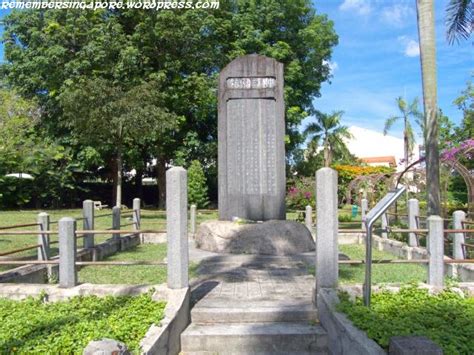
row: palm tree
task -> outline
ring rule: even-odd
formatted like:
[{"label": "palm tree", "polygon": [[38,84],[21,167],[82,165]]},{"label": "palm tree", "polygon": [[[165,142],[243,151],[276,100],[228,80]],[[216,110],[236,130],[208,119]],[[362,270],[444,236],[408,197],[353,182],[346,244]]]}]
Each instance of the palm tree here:
[{"label": "palm tree", "polygon": [[325,114],[316,110],[315,118],[316,116],[316,122],[311,123],[305,128],[304,133],[305,135],[310,137],[314,141],[323,141],[323,147],[324,167],[330,167],[335,152],[347,150],[343,138],[349,139],[353,136],[348,132],[348,127],[341,125],[340,121],[344,111],[335,111],[330,114]]},{"label": "palm tree", "polygon": [[405,169],[409,164],[410,160],[413,154],[413,150],[415,141],[413,129],[410,120],[411,117],[415,118],[416,123],[422,127],[423,127],[422,119],[422,115],[419,110],[418,98],[415,98],[412,102],[408,104],[403,98],[399,97],[396,100],[398,108],[402,116],[393,116],[387,119],[385,123],[384,130],[384,135],[386,135],[393,125],[395,123],[400,120],[403,120],[404,126],[404,157]]},{"label": "palm tree", "polygon": [[425,130],[424,134],[425,140],[426,162],[426,177],[428,201],[428,215],[440,215],[441,211],[440,200],[440,173],[438,141],[437,102],[436,61],[435,29],[434,16],[434,7],[433,0],[417,0],[417,21],[418,27],[423,89],[424,116]]},{"label": "palm tree", "polygon": [[446,9],[447,15],[446,26],[447,24],[447,33],[446,33],[449,44],[453,44],[455,42],[459,42],[460,37],[467,39],[471,35],[474,19],[473,17],[474,13],[474,8],[472,0],[451,0]]}]

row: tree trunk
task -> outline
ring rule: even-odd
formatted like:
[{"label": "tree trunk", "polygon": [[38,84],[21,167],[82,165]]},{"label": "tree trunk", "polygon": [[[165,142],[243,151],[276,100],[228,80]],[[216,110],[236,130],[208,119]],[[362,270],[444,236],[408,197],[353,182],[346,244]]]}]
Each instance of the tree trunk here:
[{"label": "tree trunk", "polygon": [[323,156],[324,160],[324,165],[325,167],[329,167],[331,163],[329,145],[326,138],[326,140],[324,144]]},{"label": "tree trunk", "polygon": [[143,169],[138,169],[136,170],[135,183],[135,191],[136,197],[140,198],[143,204],[143,171],[144,173]]},{"label": "tree trunk", "polygon": [[116,170],[117,168],[116,175],[116,201],[115,206],[121,207],[122,201],[122,152],[121,147],[118,147],[117,151],[116,164]]},{"label": "tree trunk", "polygon": [[161,156],[160,155],[157,159],[157,175],[158,195],[158,207],[161,208],[165,208],[166,206],[166,160]]},{"label": "tree trunk", "polygon": [[428,208],[428,215],[440,215],[441,211],[440,204],[440,188],[439,165],[438,134],[437,111],[437,93],[436,70],[436,61],[434,5],[432,0],[417,0],[418,29],[420,45],[420,56],[422,73],[423,93],[423,97],[426,133],[425,143],[426,159],[426,177]]}]

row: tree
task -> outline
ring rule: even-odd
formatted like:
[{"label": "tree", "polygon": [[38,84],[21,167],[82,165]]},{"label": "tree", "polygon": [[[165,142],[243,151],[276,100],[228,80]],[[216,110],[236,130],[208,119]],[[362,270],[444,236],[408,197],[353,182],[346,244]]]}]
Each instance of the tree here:
[{"label": "tree", "polygon": [[[215,171],[217,152],[217,107],[215,94],[218,71],[239,55],[255,53],[271,56],[285,64],[285,94],[288,141],[287,150],[289,156],[302,140],[297,127],[313,108],[311,101],[320,94],[321,83],[330,77],[329,64],[332,48],[338,41],[331,21],[324,15],[317,14],[309,0],[238,0],[221,2],[219,10],[185,10],[167,11],[129,10],[30,10],[14,11],[4,18],[5,28],[4,34],[6,63],[2,66],[6,78],[23,95],[37,98],[44,111],[42,124],[58,142],[68,141],[72,128],[59,125],[65,109],[58,98],[72,81],[75,85],[85,78],[107,80],[111,87],[120,87],[124,93],[145,81],[159,80],[162,99],[160,107],[181,118],[172,134],[147,141],[144,147],[149,160],[156,157],[160,201],[164,203],[165,167],[177,161],[189,161],[206,157],[209,171]],[[143,165],[143,161],[135,162],[131,159],[144,154],[124,154],[128,166]],[[81,108],[81,112],[95,110],[94,106]]]},{"label": "tree", "polygon": [[205,175],[201,163],[197,160],[193,160],[188,170],[188,199],[190,204],[194,204],[198,207],[204,208],[209,205],[208,192]]},{"label": "tree", "polygon": [[333,156],[336,151],[340,151],[347,150],[343,138],[348,139],[352,137],[348,130],[348,127],[341,125],[340,121],[344,111],[336,111],[331,114],[327,114],[317,111],[315,115],[317,121],[311,123],[305,128],[304,133],[312,139],[322,141],[324,166],[328,167],[332,164]]},{"label": "tree", "polygon": [[[74,184],[77,176],[82,173],[83,167],[78,163],[73,161],[73,156],[71,150],[56,143],[46,136],[39,126],[40,110],[35,100],[27,100],[20,97],[13,91],[3,87],[0,92],[0,205],[8,207],[23,206],[32,201],[36,201],[36,207],[40,207],[45,204],[58,206],[61,202],[65,202],[68,192],[72,192],[75,188]],[[22,173],[31,175],[33,180],[25,180],[21,178]],[[19,178],[6,176],[13,173],[19,174]]]},{"label": "tree", "polygon": [[441,211],[440,192],[440,170],[438,140],[438,128],[437,115],[438,111],[437,102],[436,61],[435,29],[434,18],[434,7],[433,0],[417,0],[417,21],[418,27],[423,89],[424,116],[425,130],[426,172],[427,189],[428,211],[428,215],[440,215]]},{"label": "tree", "polygon": [[59,98],[64,114],[63,124],[74,131],[84,143],[96,146],[112,154],[115,164],[114,177],[116,192],[116,206],[121,206],[122,200],[122,184],[123,157],[125,150],[139,143],[144,137],[157,136],[163,136],[176,126],[177,117],[161,107],[160,88],[156,82],[145,82],[129,90],[104,79],[98,78],[96,79],[84,79],[76,84],[71,84],[65,87]]},{"label": "tree", "polygon": [[384,135],[386,135],[391,128],[392,128],[393,124],[400,120],[403,120],[404,128],[403,137],[404,135],[404,160],[405,168],[408,166],[413,155],[413,150],[415,142],[414,133],[412,125],[410,121],[411,117],[415,118],[416,122],[423,127],[423,124],[419,121],[421,121],[422,116],[418,108],[418,100],[416,97],[409,105],[403,98],[399,97],[396,100],[398,108],[402,116],[393,116],[388,118],[385,123],[384,130]]},{"label": "tree", "polygon": [[474,12],[473,7],[472,0],[451,0],[446,9],[447,13],[447,18],[446,22],[447,26],[447,33],[446,33],[448,42],[452,44],[455,42],[459,42],[460,38],[468,39],[471,33],[474,21]]}]

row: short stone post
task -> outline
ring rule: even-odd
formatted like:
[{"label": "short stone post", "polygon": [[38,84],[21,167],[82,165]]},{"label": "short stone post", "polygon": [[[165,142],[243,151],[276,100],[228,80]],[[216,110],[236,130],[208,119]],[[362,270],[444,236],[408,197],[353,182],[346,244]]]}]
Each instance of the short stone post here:
[{"label": "short stone post", "polygon": [[438,287],[442,287],[444,280],[444,229],[443,220],[441,217],[434,215],[427,218],[428,230],[428,235],[427,246],[429,259],[428,270],[428,284]]},{"label": "short stone post", "polygon": [[368,211],[368,200],[365,198],[364,197],[361,201],[361,217],[362,221],[361,225],[361,229],[365,230],[365,218]]},{"label": "short stone post", "polygon": [[[465,243],[465,233],[454,233],[454,237],[453,252],[454,259],[460,260],[461,259],[466,259],[463,251],[463,245],[461,245]],[[466,219],[466,213],[463,211],[457,210],[459,211],[454,211],[453,216],[453,229],[463,229],[463,223]]]},{"label": "short stone post", "polygon": [[321,168],[316,173],[316,212],[317,216],[316,231],[316,296],[321,288],[336,288],[338,283],[338,204],[337,189],[338,183],[337,172],[330,168]]},{"label": "short stone post", "polygon": [[190,206],[190,232],[193,238],[195,237],[196,231],[196,222],[197,206],[194,204]]},{"label": "short stone post", "polygon": [[38,260],[48,260],[50,252],[50,241],[49,234],[44,234],[40,231],[49,231],[50,227],[50,216],[46,213],[42,212],[38,214],[37,219],[38,227],[40,232],[38,235],[38,245],[40,245],[37,250]]},{"label": "short stone post", "polygon": [[309,231],[313,234],[312,209],[312,208],[309,204],[305,209],[305,224]]},{"label": "short stone post", "polygon": [[59,272],[59,287],[68,288],[76,286],[77,282],[77,272],[75,267],[76,253],[76,223],[75,219],[68,217],[64,217],[59,220]]},{"label": "short stone post", "polygon": [[[416,199],[409,199],[408,202],[408,219],[409,229],[418,229],[417,219],[419,216],[419,201]],[[418,240],[415,232],[409,232],[409,238],[408,243],[410,247],[418,247]]]},{"label": "short stone post", "polygon": [[[94,230],[94,202],[91,200],[83,200],[83,230]],[[94,242],[94,233],[88,233],[84,235],[83,242],[83,248],[87,249],[89,248],[93,248],[95,243]]]},{"label": "short stone post", "polygon": [[[120,230],[121,228],[121,208],[118,206],[114,206],[112,209],[112,229],[115,230]],[[119,239],[120,237],[120,233],[113,233],[112,235],[113,239]]]},{"label": "short stone post", "polygon": [[189,264],[187,226],[188,221],[187,216],[188,208],[187,185],[187,171],[181,167],[174,167],[166,171],[166,185],[167,239],[167,279],[168,287],[172,289],[176,289],[188,287],[188,266]]},{"label": "short stone post", "polygon": [[387,213],[383,213],[381,217],[381,227],[383,231],[382,230],[381,236],[382,238],[387,239],[388,237],[388,232],[386,231],[389,226],[389,221]]},{"label": "short stone post", "polygon": [[140,198],[134,198],[133,201],[133,214],[132,216],[134,225],[134,229],[139,230],[141,229],[141,202]]}]

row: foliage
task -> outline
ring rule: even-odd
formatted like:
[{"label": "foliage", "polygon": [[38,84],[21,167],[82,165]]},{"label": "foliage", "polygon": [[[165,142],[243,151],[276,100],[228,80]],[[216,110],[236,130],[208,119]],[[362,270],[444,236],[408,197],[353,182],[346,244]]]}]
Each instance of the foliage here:
[{"label": "foliage", "polygon": [[308,205],[315,206],[315,200],[314,183],[312,178],[301,177],[299,178],[294,178],[287,183],[288,189],[286,197],[286,204],[287,208],[291,209],[300,210],[304,210]]},{"label": "foliage", "polygon": [[[389,167],[379,166],[365,166],[343,165],[333,165],[334,169],[338,172],[338,193],[340,202],[344,199],[347,194],[347,190],[349,186],[350,182],[359,176],[377,174],[385,174],[388,176],[394,173],[394,169]],[[374,190],[379,191],[383,191],[384,186],[383,181],[380,181],[378,186],[373,186]]]},{"label": "foliage", "polygon": [[209,204],[208,191],[206,183],[206,179],[201,163],[197,160],[193,160],[188,170],[188,204],[195,204],[199,208],[206,208]]},{"label": "foliage", "polygon": [[447,28],[446,36],[449,43],[452,44],[455,42],[459,42],[459,38],[467,39],[470,37],[472,30],[472,25],[474,21],[474,11],[471,0],[450,0],[446,10],[447,14],[447,18],[446,22]]},{"label": "foliage", "polygon": [[406,167],[410,162],[415,142],[413,128],[410,122],[410,119],[412,116],[424,132],[424,126],[423,117],[419,109],[418,98],[415,98],[411,103],[407,103],[402,97],[398,97],[396,100],[398,108],[402,116],[392,116],[387,119],[385,123],[384,130],[384,135],[386,135],[391,128],[392,128],[393,124],[399,120],[403,120],[404,126],[404,162]]},{"label": "foliage", "polygon": [[[164,167],[175,160],[188,161],[199,159],[215,174],[217,150],[216,99],[217,73],[232,60],[241,55],[256,53],[273,57],[284,64],[286,116],[289,155],[302,140],[297,126],[313,109],[313,99],[320,95],[321,84],[331,76],[329,66],[332,48],[338,41],[331,21],[324,15],[317,14],[310,0],[244,1],[222,1],[219,10],[179,10],[175,11],[117,10],[82,11],[78,10],[31,10],[13,11],[4,18],[4,34],[6,63],[1,67],[8,82],[26,97],[36,97],[42,109],[41,124],[57,142],[69,146],[71,140],[78,142],[73,147],[75,157],[87,144],[83,138],[101,137],[93,142],[109,170],[116,158],[117,141],[103,140],[109,127],[111,135],[121,130],[115,114],[130,121],[139,117],[139,122],[147,118],[138,114],[142,108],[130,94],[139,91],[145,94],[145,109],[153,115],[157,123],[163,123],[165,112],[176,117],[183,117],[170,135],[134,135],[132,126],[128,144],[124,144],[124,167],[139,169],[156,157],[160,169],[157,174],[159,189],[164,190]],[[151,94],[139,88],[151,83],[159,83]],[[104,114],[104,120],[95,133],[94,124],[100,123],[99,114]],[[83,128],[88,118],[92,119],[87,130]],[[126,101],[131,101],[130,112],[123,112],[128,109]],[[99,88],[104,88],[102,97]]]},{"label": "foliage", "polygon": [[[72,153],[71,149],[58,144],[48,137],[44,133],[38,126],[38,122],[40,115],[40,110],[35,101],[21,98],[15,92],[5,89],[0,89],[0,147],[0,206],[22,206],[35,198],[37,205],[43,205],[46,201],[56,205],[67,198],[67,193],[74,189],[75,178],[83,171],[83,166],[76,162]],[[13,173],[26,173],[33,176],[33,181],[4,176]]]},{"label": "foliage", "polygon": [[350,139],[351,135],[348,130],[348,126],[341,125],[341,120],[343,113],[342,111],[337,111],[330,114],[325,114],[316,110],[315,116],[317,121],[309,124],[304,131],[305,135],[310,137],[314,142],[322,141],[324,166],[328,167],[332,164],[333,158],[336,154],[338,155],[347,156],[350,154],[343,139]]},{"label": "foliage", "polygon": [[3,353],[11,353],[15,352],[35,354],[56,353],[70,353],[81,354],[86,345],[92,340],[104,338],[110,338],[125,342],[131,351],[139,352],[139,343],[152,323],[158,323],[164,316],[165,303],[153,301],[150,293],[132,297],[128,296],[113,297],[81,296],[72,298],[67,301],[52,303],[47,303],[41,298],[29,298],[23,301],[16,301],[4,299],[0,299],[0,317],[2,321],[0,325],[0,348]]},{"label": "foliage", "polygon": [[338,306],[338,310],[346,313],[355,326],[367,332],[368,336],[385,348],[389,346],[389,341],[392,336],[415,335],[426,336],[443,348],[444,354],[471,354],[474,347],[474,321],[474,298],[466,298],[451,290],[446,290],[437,294],[430,295],[428,289],[420,289],[415,286],[402,288],[397,294],[387,291],[373,294],[371,308],[365,307],[361,299],[351,302],[347,294],[340,294],[341,302]]},{"label": "foliage", "polygon": [[341,222],[352,222],[353,220],[353,218],[351,214],[339,214],[338,217],[338,221]]}]

